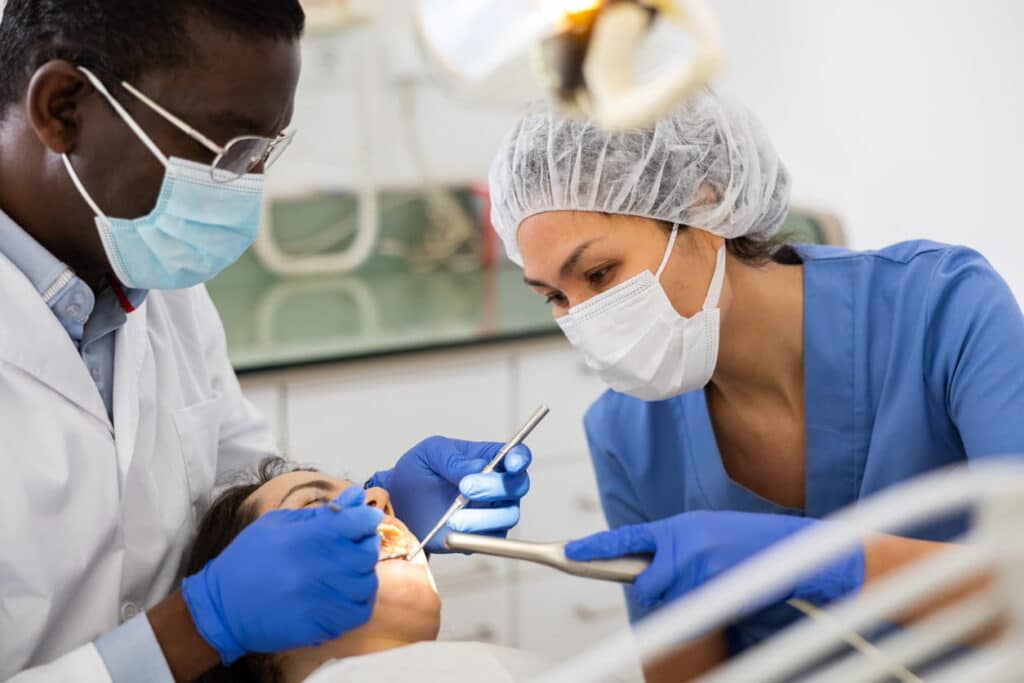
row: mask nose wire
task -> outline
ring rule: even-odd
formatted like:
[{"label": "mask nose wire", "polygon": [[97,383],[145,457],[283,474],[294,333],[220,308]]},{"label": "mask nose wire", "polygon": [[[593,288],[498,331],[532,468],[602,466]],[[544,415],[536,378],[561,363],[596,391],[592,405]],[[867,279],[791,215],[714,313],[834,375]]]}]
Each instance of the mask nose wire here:
[{"label": "mask nose wire", "polygon": [[77,66],[78,70],[82,72],[90,82],[105,98],[124,122],[146,146],[149,150],[166,169],[172,170],[169,160],[116,98],[112,96],[101,80],[85,67]]}]

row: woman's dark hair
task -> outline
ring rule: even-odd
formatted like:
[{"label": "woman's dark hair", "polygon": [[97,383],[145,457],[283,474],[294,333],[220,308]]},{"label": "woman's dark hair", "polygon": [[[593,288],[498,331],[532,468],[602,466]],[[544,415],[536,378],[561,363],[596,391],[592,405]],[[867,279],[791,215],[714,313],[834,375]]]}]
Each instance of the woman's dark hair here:
[{"label": "woman's dark hair", "polygon": [[[788,242],[788,236],[781,233],[771,238],[750,237],[748,236],[725,239],[727,251],[740,260],[751,265],[763,265],[770,262],[786,265],[800,265],[803,261],[799,254]],[[672,228],[672,224],[665,221],[658,221],[668,233]],[[688,226],[681,226],[682,231]]]},{"label": "woman's dark hair", "polygon": [[761,265],[772,262],[784,265],[798,265],[802,263],[802,259],[795,249],[789,244],[786,235],[778,235],[772,238],[744,237],[726,239],[726,247],[728,251],[740,260],[751,265]]},{"label": "woman's dark hair", "polygon": [[[219,555],[246,527],[258,518],[257,506],[245,502],[261,486],[279,475],[303,469],[280,457],[275,456],[262,459],[255,472],[244,475],[240,483],[224,490],[215,500],[200,522],[196,537],[185,565],[185,575],[189,576],[198,572],[211,560]],[[271,656],[266,655],[248,655],[226,667],[220,665],[198,679],[196,683],[280,683],[281,678]]]}]

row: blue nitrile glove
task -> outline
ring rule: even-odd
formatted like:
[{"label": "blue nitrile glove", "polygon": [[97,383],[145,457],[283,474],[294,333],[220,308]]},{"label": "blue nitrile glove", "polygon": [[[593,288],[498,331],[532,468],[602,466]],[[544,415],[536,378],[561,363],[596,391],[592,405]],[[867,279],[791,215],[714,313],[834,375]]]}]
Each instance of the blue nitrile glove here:
[{"label": "blue nitrile glove", "polygon": [[[650,523],[626,526],[568,543],[565,550],[569,559],[579,561],[611,558],[633,553],[654,553],[653,563],[627,590],[628,601],[645,611],[685,594],[788,536],[814,524],[828,524],[814,519],[784,515],[720,511],[693,511]],[[748,607],[744,612],[747,616],[764,607],[793,598],[800,598],[821,605],[859,588],[863,584],[864,566],[863,548],[858,547],[856,551],[806,578],[787,593]]]},{"label": "blue nitrile glove", "polygon": [[453,516],[447,527],[437,534],[425,548],[430,552],[448,552],[443,543],[449,530],[503,536],[519,522],[519,501],[529,490],[528,467],[532,459],[529,449],[521,444],[508,453],[495,472],[484,475],[478,474],[503,446],[498,443],[461,441],[434,436],[424,440],[400,458],[393,469],[376,473],[366,486],[379,486],[387,490],[396,514],[419,539],[425,538],[461,492],[473,502]]},{"label": "blue nitrile glove", "polygon": [[377,588],[375,569],[378,558],[379,539],[376,531],[383,513],[364,504],[364,492],[356,487],[345,490],[335,502],[340,512],[324,507],[269,512],[247,527],[218,557],[210,561],[200,572],[183,580],[182,593],[198,631],[219,653],[226,665],[250,652],[271,653],[321,644],[364,624],[372,614]]}]

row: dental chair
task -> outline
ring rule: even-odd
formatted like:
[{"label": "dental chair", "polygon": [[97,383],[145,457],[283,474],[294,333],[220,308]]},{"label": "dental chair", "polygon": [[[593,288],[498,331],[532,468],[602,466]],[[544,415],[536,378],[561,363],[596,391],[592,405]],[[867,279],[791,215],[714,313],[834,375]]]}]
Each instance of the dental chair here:
[{"label": "dental chair", "polygon": [[[814,682],[921,681],[947,682],[1024,680],[1024,459],[988,460],[934,472],[889,489],[831,517],[838,525],[821,525],[794,536],[671,605],[636,626],[600,643],[539,679],[543,683],[598,681],[640,659],[652,661],[672,650],[672,646],[727,623],[761,596],[777,595],[797,579],[851,550],[863,535],[873,532],[898,532],[969,511],[975,523],[958,546],[897,571],[826,609],[808,608],[809,615],[772,638],[744,652],[699,679],[704,683]],[[898,617],[930,598],[979,576],[991,577],[983,587],[908,624],[893,627]],[[880,633],[871,643],[863,634]]]}]

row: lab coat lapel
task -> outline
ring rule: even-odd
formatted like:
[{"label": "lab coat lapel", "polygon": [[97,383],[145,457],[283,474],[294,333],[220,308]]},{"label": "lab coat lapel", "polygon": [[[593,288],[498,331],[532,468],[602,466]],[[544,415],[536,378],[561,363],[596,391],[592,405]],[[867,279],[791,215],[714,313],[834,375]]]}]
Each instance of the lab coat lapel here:
[{"label": "lab coat lapel", "polygon": [[140,411],[140,399],[139,390],[147,340],[147,306],[145,302],[128,315],[125,324],[117,333],[114,363],[113,413],[118,460],[119,478],[122,490],[134,455],[138,432]]},{"label": "lab coat lapel", "polygon": [[24,371],[112,429],[101,395],[67,332],[29,281],[5,256],[0,256],[0,360]]}]

